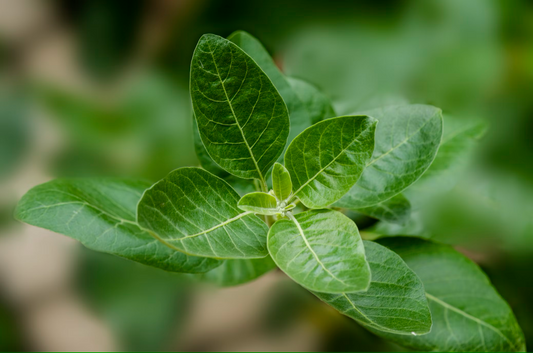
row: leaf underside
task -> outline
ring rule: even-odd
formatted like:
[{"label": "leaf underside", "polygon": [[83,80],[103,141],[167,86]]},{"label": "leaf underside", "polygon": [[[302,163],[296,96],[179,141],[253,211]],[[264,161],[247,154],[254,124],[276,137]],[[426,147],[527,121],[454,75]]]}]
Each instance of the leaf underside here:
[{"label": "leaf underside", "polygon": [[164,245],[138,226],[135,222],[135,207],[143,192],[150,185],[143,181],[112,179],[57,179],[33,188],[20,200],[15,213],[16,218],[26,223],[66,235],[79,241],[90,249],[119,256],[148,265],[169,271],[195,273],[206,272],[221,264],[221,261],[185,255]]},{"label": "leaf underside", "polygon": [[270,80],[253,59],[233,43],[221,37],[209,34],[201,37],[193,55],[191,66],[191,76],[190,89],[193,107],[202,140],[211,158],[221,167],[235,176],[247,179],[254,178],[264,180],[266,173],[283,151],[289,131],[289,117],[285,103]]},{"label": "leaf underside", "polygon": [[138,205],[137,215],[139,224],[146,229],[151,231],[162,241],[167,245],[191,255],[220,258],[261,258],[267,256],[266,239],[268,228],[264,222],[249,212],[244,212],[236,206],[240,198],[236,191],[225,181],[200,168],[181,168],[174,171],[146,191]]},{"label": "leaf underside", "polygon": [[331,210],[311,210],[294,216],[296,221],[280,219],[271,227],[268,237],[268,249],[274,261],[287,275],[301,285],[311,290],[332,293],[350,292],[364,290],[368,287],[370,280],[370,270],[364,254],[364,247],[355,223],[339,212]]},{"label": "leaf underside", "polygon": [[371,241],[364,241],[366,257],[370,266],[372,279],[369,289],[365,292],[332,294],[313,292],[316,296],[342,313],[355,320],[365,326],[379,331],[393,333],[402,335],[425,334],[430,331],[432,323],[429,309],[422,282],[398,255],[385,247]]},{"label": "leaf underside", "polygon": [[267,215],[274,215],[278,213],[277,208],[277,202],[276,198],[268,193],[258,192],[254,192],[247,194],[240,199],[238,203],[238,206],[241,210],[251,212],[258,214]]}]

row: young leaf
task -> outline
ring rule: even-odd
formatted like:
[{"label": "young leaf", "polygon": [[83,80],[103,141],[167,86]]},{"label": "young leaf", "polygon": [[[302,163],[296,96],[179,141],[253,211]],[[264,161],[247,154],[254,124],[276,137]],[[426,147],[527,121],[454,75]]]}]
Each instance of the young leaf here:
[{"label": "young leaf", "polygon": [[220,266],[214,270],[198,275],[192,275],[194,278],[199,280],[212,283],[221,287],[237,286],[254,280],[275,268],[276,266],[271,257],[269,256],[261,259],[243,259],[227,260]]},{"label": "young leaf", "polygon": [[224,258],[261,258],[267,256],[266,239],[268,228],[264,222],[250,212],[243,212],[236,206],[240,197],[232,187],[223,180],[200,168],[181,168],[174,171],[145,191],[138,205],[137,212],[138,223],[144,228],[153,232],[156,237],[170,247],[188,254],[207,257]]},{"label": "young leaf", "polygon": [[263,46],[260,41],[245,31],[236,31],[227,38],[237,45],[251,57],[261,68],[268,76],[277,89],[287,106],[290,118],[290,131],[287,143],[289,143],[299,134],[308,127],[312,125],[313,121],[309,111],[284,75],[280,71],[267,51]]},{"label": "young leaf", "polygon": [[191,66],[191,77],[190,88],[193,107],[202,140],[211,158],[224,169],[236,176],[247,179],[255,178],[265,181],[265,174],[280,155],[284,149],[289,131],[289,117],[284,101],[270,80],[253,59],[233,43],[216,35],[209,34],[201,37],[193,55]]},{"label": "young leaf", "polygon": [[291,194],[292,190],[292,184],[289,172],[284,166],[276,162],[273,167],[272,176],[273,189],[276,196],[278,200],[283,201],[289,198]]},{"label": "young leaf", "polygon": [[222,264],[220,260],[189,256],[167,247],[138,226],[135,222],[135,207],[143,192],[150,184],[141,181],[110,179],[92,179],[80,180],[57,179],[35,187],[23,196],[16,208],[15,217],[26,223],[66,235],[79,241],[90,249],[119,256],[148,265],[169,271],[195,273],[206,272]]},{"label": "young leaf", "polygon": [[476,264],[449,246],[421,239],[401,237],[383,239],[378,242],[398,253],[407,264],[420,278],[424,284],[433,320],[433,327],[429,334],[421,336],[402,336],[373,331],[377,334],[400,344],[417,350],[434,351],[525,351],[524,337],[509,306],[496,291],[487,277]]},{"label": "young leaf", "polygon": [[408,199],[402,194],[398,194],[390,199],[380,203],[376,205],[365,208],[357,209],[356,211],[374,218],[391,223],[395,223],[404,224],[409,218],[411,214],[411,205]]},{"label": "young leaf", "polygon": [[[364,241],[366,257],[370,267],[372,280],[370,286],[366,292],[332,294],[313,292],[316,296],[342,313],[355,320],[367,327],[383,332],[393,333],[401,335],[421,335],[429,332],[432,324],[431,316],[422,282],[398,255],[385,247],[371,241]],[[218,271],[218,268],[209,272]]]},{"label": "young leaf", "polygon": [[294,193],[308,208],[320,208],[325,207],[340,199],[357,181],[371,157],[374,146],[374,134],[377,122],[372,118],[365,116],[345,116],[326,120],[314,125],[303,132],[295,138],[288,148],[285,155],[285,165],[289,172],[293,185]]},{"label": "young leaf", "polygon": [[276,198],[268,193],[258,192],[255,192],[244,195],[238,202],[238,206],[241,210],[263,215],[274,215],[278,213],[277,206],[277,202]]},{"label": "young leaf", "polygon": [[335,117],[336,115],[329,99],[317,88],[313,85],[303,80],[291,77],[286,77],[289,83],[307,109],[311,118],[312,125],[329,118]]},{"label": "young leaf", "polygon": [[417,180],[427,169],[434,159],[441,140],[442,132],[442,117],[440,109],[431,106],[421,105],[409,105],[405,106],[393,106],[370,111],[365,113],[377,119],[379,122],[375,137],[376,144],[372,158],[358,181],[344,197],[336,203],[336,206],[355,209],[373,206],[390,198],[399,193]]},{"label": "young leaf", "polygon": [[370,282],[370,268],[365,258],[364,247],[357,228],[354,222],[339,212],[332,210],[312,210],[292,216],[288,214],[290,220],[278,220],[271,228],[268,235],[268,249],[274,261],[287,275],[301,285],[310,290],[329,293],[340,293],[366,290]]}]

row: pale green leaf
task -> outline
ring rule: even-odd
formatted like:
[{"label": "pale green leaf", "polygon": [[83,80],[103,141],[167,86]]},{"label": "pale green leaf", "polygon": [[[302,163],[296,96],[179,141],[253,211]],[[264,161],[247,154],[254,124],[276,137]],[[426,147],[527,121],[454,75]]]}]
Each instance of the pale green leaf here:
[{"label": "pale green leaf", "polygon": [[375,147],[373,156],[359,180],[345,196],[337,202],[335,206],[355,209],[372,206],[391,198],[405,189],[417,180],[427,169],[431,164],[437,152],[442,137],[442,117],[440,109],[425,105],[407,105],[405,106],[392,106],[365,112],[379,121],[375,137]]},{"label": "pale green leaf", "polygon": [[268,193],[258,192],[255,192],[244,195],[239,201],[238,206],[241,210],[263,215],[274,215],[280,213],[277,208],[277,202],[276,198]]},{"label": "pale green leaf", "polygon": [[144,228],[151,231],[160,240],[174,249],[193,255],[220,258],[261,258],[267,256],[266,239],[268,228],[264,222],[250,212],[243,212],[236,206],[240,198],[237,193],[227,182],[200,168],[181,168],[174,171],[145,191],[138,205],[137,214],[138,223]]},{"label": "pale green leaf", "polygon": [[[370,286],[366,292],[332,294],[313,292],[316,296],[342,313],[355,320],[365,326],[379,331],[405,335],[419,335],[429,333],[432,323],[430,313],[422,282],[398,255],[385,247],[371,241],[364,241],[366,257],[370,267],[372,280]],[[218,269],[209,272],[217,271]]]},{"label": "pale green leaf", "polygon": [[374,218],[391,223],[395,223],[404,224],[409,218],[411,214],[411,205],[408,199],[403,194],[399,194],[391,198],[376,205],[365,208],[357,209],[356,211]]},{"label": "pale green leaf", "polygon": [[271,228],[268,235],[268,249],[274,261],[287,275],[301,285],[310,290],[329,293],[335,293],[350,292],[366,290],[370,282],[370,269],[365,257],[364,247],[355,223],[341,213],[333,210],[312,210],[292,216],[288,213],[289,219],[278,220]]},{"label": "pale green leaf", "polygon": [[237,286],[254,280],[277,267],[269,255],[267,257],[260,259],[241,259],[227,260],[220,266],[209,272],[197,275],[192,275],[194,278],[202,281],[209,282],[221,287]]},{"label": "pale green leaf", "polygon": [[288,148],[285,155],[285,165],[290,174],[293,185],[294,194],[309,208],[321,208],[327,206],[340,199],[358,180],[366,165],[370,160],[374,146],[374,134],[377,122],[372,118],[365,116],[345,116],[326,120],[318,123],[307,129],[295,138]]},{"label": "pale green leaf", "polygon": [[88,248],[96,251],[105,252],[169,271],[197,273],[206,272],[222,263],[218,260],[189,256],[167,247],[138,226],[135,222],[135,207],[145,189],[150,186],[146,182],[130,180],[108,179],[58,179],[34,187],[20,200],[15,213],[16,218],[26,223],[57,232],[78,240]]},{"label": "pale green leaf", "polygon": [[288,82],[301,100],[308,111],[309,115],[310,115],[312,124],[314,124],[320,121],[337,116],[329,99],[315,86],[303,80],[292,77],[287,77]]},{"label": "pale green leaf", "polygon": [[289,112],[291,126],[288,140],[288,144],[299,134],[305,129],[313,124],[313,120],[309,111],[297,93],[290,84],[286,77],[282,74],[269,54],[260,41],[245,31],[236,31],[229,36],[228,40],[232,41],[254,59],[254,60],[268,76],[279,92],[286,104]]},{"label": "pale green leaf", "polygon": [[201,37],[194,52],[191,67],[191,76],[190,89],[194,112],[196,117],[201,138],[211,158],[225,170],[239,177],[247,179],[255,178],[264,181],[266,173],[282,152],[285,146],[289,132],[289,119],[286,105],[274,85],[253,59],[233,43],[219,36],[209,34]]},{"label": "pale green leaf", "polygon": [[284,166],[276,162],[273,167],[272,176],[273,189],[276,196],[278,200],[283,201],[289,198],[292,192],[292,184],[289,172]]},{"label": "pale green leaf", "polygon": [[420,239],[402,237],[404,238],[389,238],[378,241],[383,245],[398,253],[407,264],[420,278],[424,284],[433,320],[433,327],[429,334],[421,336],[403,336],[374,332],[401,345],[424,351],[480,351],[484,352],[493,351],[525,351],[524,337],[509,306],[496,291],[487,277],[475,263],[449,246]]}]

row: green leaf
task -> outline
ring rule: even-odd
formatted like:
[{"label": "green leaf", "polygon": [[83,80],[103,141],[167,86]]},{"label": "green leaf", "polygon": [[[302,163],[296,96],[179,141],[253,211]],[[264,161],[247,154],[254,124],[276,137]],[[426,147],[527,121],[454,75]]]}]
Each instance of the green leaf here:
[{"label": "green leaf", "polygon": [[422,175],[420,179],[409,188],[406,192],[410,198],[427,199],[433,196],[437,193],[442,193],[451,190],[459,180],[463,171],[467,166],[473,151],[479,140],[485,133],[488,127],[486,122],[482,120],[460,119],[445,115],[444,118],[444,131],[440,147],[434,161],[426,172]]},{"label": "green leaf", "polygon": [[229,36],[228,40],[232,41],[254,59],[254,60],[268,76],[277,89],[287,106],[289,113],[291,127],[287,143],[289,143],[304,130],[313,124],[313,119],[308,109],[297,93],[293,88],[286,77],[282,74],[269,54],[260,41],[245,31],[236,31]]},{"label": "green leaf", "polygon": [[254,280],[275,268],[276,266],[271,257],[269,256],[262,259],[243,259],[227,260],[220,266],[213,270],[203,274],[193,275],[194,278],[202,281],[209,282],[221,287],[237,286]]},{"label": "green leaf", "polygon": [[228,173],[217,164],[213,160],[209,155],[201,139],[196,120],[193,115],[193,135],[195,152],[201,166],[208,171],[215,175],[223,178],[229,175]]},{"label": "green leaf", "polygon": [[267,256],[266,239],[268,228],[264,222],[250,212],[243,212],[236,206],[240,198],[237,193],[227,182],[200,168],[181,168],[174,171],[145,191],[138,205],[137,214],[138,223],[144,228],[153,232],[156,237],[170,247],[188,254],[200,256],[220,258],[261,258]]},{"label": "green leaf", "polygon": [[138,226],[135,222],[135,207],[143,192],[150,185],[144,181],[109,179],[58,179],[33,187],[20,201],[15,212],[15,217],[23,222],[69,236],[79,241],[90,249],[119,256],[148,265],[170,271],[196,273],[206,272],[222,263],[213,259],[188,256],[167,247]]},{"label": "green leaf", "polygon": [[442,117],[440,109],[431,106],[421,105],[407,105],[405,106],[392,106],[365,112],[369,116],[376,118],[379,122],[375,138],[376,143],[372,159],[368,164],[360,179],[344,197],[335,206],[355,209],[373,206],[394,196],[402,191],[417,180],[427,169],[434,159],[441,140],[442,132]]},{"label": "green leaf", "polygon": [[374,218],[391,223],[395,223],[404,224],[409,218],[411,214],[411,205],[408,199],[402,194],[399,194],[387,200],[376,205],[365,208],[357,209],[357,212],[359,212]]},{"label": "green leaf", "polygon": [[292,77],[286,77],[289,83],[307,109],[310,116],[312,124],[319,122],[326,119],[331,118],[336,116],[335,112],[330,101],[320,90],[310,83],[303,80]]},{"label": "green leaf", "polygon": [[277,201],[275,197],[267,193],[259,192],[255,192],[244,195],[238,202],[238,206],[241,210],[263,215],[274,215],[280,213],[277,208]]},{"label": "green leaf", "polygon": [[282,201],[287,200],[290,196],[292,192],[292,182],[288,170],[282,165],[276,162],[273,167],[272,176],[273,189],[276,196],[278,200]]},{"label": "green leaf", "polygon": [[342,313],[355,320],[365,326],[379,331],[405,335],[419,335],[429,333],[432,324],[431,316],[422,282],[398,255],[385,247],[371,241],[364,241],[366,257],[370,267],[372,280],[370,286],[366,292],[332,294],[313,292],[316,296]]},{"label": "green leaf", "polygon": [[310,208],[321,208],[329,205],[338,200],[357,182],[366,165],[370,160],[374,146],[374,134],[377,122],[372,118],[365,116],[345,116],[326,120],[316,124],[307,129],[295,138],[288,148],[285,155],[285,165],[290,174],[293,185],[294,193],[302,202],[306,206]]},{"label": "green leaf", "polygon": [[312,210],[292,216],[292,214],[288,213],[290,220],[283,219],[276,222],[271,228],[268,235],[268,249],[274,261],[287,275],[301,285],[310,290],[329,293],[337,293],[367,290],[370,282],[370,269],[365,257],[364,247],[355,223],[339,212],[332,210]]},{"label": "green leaf", "polygon": [[433,327],[430,334],[419,336],[402,336],[375,332],[379,335],[405,346],[424,351],[500,351],[525,351],[525,344],[522,332],[509,306],[496,291],[487,277],[475,263],[449,246],[420,239],[402,237],[385,239],[378,241],[383,245],[398,253],[407,264],[420,278],[424,284],[433,320]]},{"label": "green leaf", "polygon": [[191,79],[190,88],[193,107],[202,140],[212,159],[225,170],[236,176],[247,179],[255,178],[264,181],[266,173],[283,151],[289,132],[289,120],[287,108],[282,98],[270,80],[253,59],[233,43],[216,35],[209,34],[201,37],[195,50],[191,65]]}]

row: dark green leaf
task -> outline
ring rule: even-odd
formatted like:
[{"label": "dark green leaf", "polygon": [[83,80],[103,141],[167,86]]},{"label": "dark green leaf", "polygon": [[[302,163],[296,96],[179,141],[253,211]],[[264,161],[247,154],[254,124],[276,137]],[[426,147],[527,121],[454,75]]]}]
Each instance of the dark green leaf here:
[{"label": "dark green leaf", "polygon": [[449,246],[420,239],[405,238],[389,238],[378,241],[383,245],[398,253],[407,264],[420,278],[424,284],[433,320],[433,327],[430,334],[419,336],[402,336],[375,332],[379,335],[405,346],[424,351],[500,351],[525,351],[524,337],[509,306],[496,291],[486,276],[475,263]]},{"label": "dark green leaf", "polygon": [[369,289],[365,292],[334,294],[320,293],[314,292],[319,298],[344,314],[359,322],[364,326],[380,331],[404,335],[425,334],[430,331],[432,323],[429,309],[422,282],[398,255],[385,247],[371,241],[364,241],[366,257],[370,267],[372,279]]},{"label": "dark green leaf", "polygon": [[295,138],[288,148],[285,155],[285,164],[290,174],[293,185],[294,193],[302,202],[306,206],[310,208],[319,208],[327,206],[340,199],[358,180],[366,165],[370,160],[374,146],[374,134],[377,122],[372,118],[365,116],[346,116],[326,120],[312,126]]},{"label": "dark green leaf", "polygon": [[268,228],[264,222],[250,212],[242,212],[237,206],[240,197],[232,187],[223,180],[200,168],[181,168],[172,172],[166,177],[145,191],[138,205],[137,217],[139,225],[150,231],[168,246],[191,255],[220,258],[261,258],[267,256],[266,239]]},{"label": "dark green leaf", "polygon": [[409,218],[411,214],[411,205],[408,199],[402,194],[399,194],[387,200],[376,205],[365,208],[357,209],[356,211],[377,219],[388,222],[393,223],[397,223],[402,224],[406,222]]},{"label": "dark green leaf", "polygon": [[148,265],[161,268],[168,271],[198,273],[205,272],[219,265],[218,260],[188,256],[172,249],[159,242],[135,223],[135,207],[143,192],[150,184],[140,181],[108,179],[57,179],[33,188],[21,199],[14,215],[23,222],[60,233],[76,239],[90,249],[116,255]]},{"label": "dark green leaf", "polygon": [[271,227],[268,236],[268,249],[273,259],[280,268],[296,282],[310,290],[329,293],[339,293],[366,290],[370,282],[370,271],[369,266],[365,258],[364,247],[355,223],[341,213],[333,210],[312,210],[292,216],[288,214],[290,220],[285,219],[279,220]]},{"label": "dark green leaf", "polygon": [[276,162],[273,167],[272,176],[273,189],[276,196],[278,200],[283,201],[289,198],[292,192],[292,184],[289,172],[284,166]]},{"label": "dark green leaf", "polygon": [[262,259],[243,259],[227,260],[220,266],[214,270],[198,275],[193,275],[194,278],[215,284],[221,287],[237,286],[254,280],[275,268],[276,266],[270,256],[268,256]]},{"label": "dark green leaf", "polygon": [[244,195],[238,202],[238,206],[241,210],[263,215],[274,215],[280,213],[277,209],[277,202],[276,198],[268,193],[258,192],[255,192]]},{"label": "dark green leaf", "polygon": [[193,130],[194,146],[196,155],[199,161],[201,166],[208,171],[215,175],[223,178],[229,175],[228,173],[217,164],[212,159],[209,155],[201,139],[198,129],[197,123],[195,118],[193,116]]},{"label": "dark green leaf", "polygon": [[326,119],[331,118],[336,116],[335,112],[329,99],[317,88],[313,85],[303,80],[291,77],[288,77],[287,80],[307,109],[312,123],[313,124]]},{"label": "dark green leaf", "polygon": [[365,112],[379,121],[375,138],[376,143],[372,159],[368,164],[360,179],[344,197],[336,203],[336,206],[355,209],[373,206],[394,196],[402,191],[417,180],[427,169],[433,161],[437,152],[442,137],[442,118],[440,109],[431,106],[421,105],[407,105],[405,106],[392,106]]},{"label": "dark green leaf", "polygon": [[266,173],[282,152],[286,143],[290,124],[286,105],[271,81],[256,63],[234,43],[215,35],[203,35],[199,41],[194,53],[191,65],[191,81],[190,88],[193,107],[202,140],[212,159],[224,169],[239,177],[247,179],[255,178],[264,181]]}]

